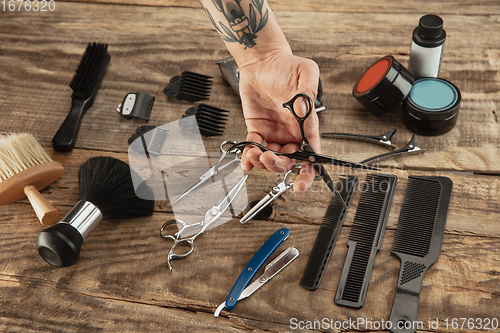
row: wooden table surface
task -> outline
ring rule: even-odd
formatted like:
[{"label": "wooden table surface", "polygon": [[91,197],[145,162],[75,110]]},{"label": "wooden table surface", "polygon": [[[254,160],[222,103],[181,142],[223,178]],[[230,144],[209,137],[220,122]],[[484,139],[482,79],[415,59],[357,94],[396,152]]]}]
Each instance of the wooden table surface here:
[{"label": "wooden table surface", "polygon": [[[486,318],[500,320],[500,147],[500,4],[497,0],[450,1],[300,1],[270,0],[270,4],[295,54],[315,60],[321,69],[326,110],[320,114],[320,131],[380,134],[392,128],[398,128],[393,141],[400,148],[412,137],[395,112],[381,118],[369,114],[351,95],[352,86],[364,70],[378,58],[390,54],[407,66],[412,31],[423,14],[434,13],[442,16],[447,34],[440,76],[455,83],[461,90],[462,100],[457,126],[449,133],[436,137],[417,136],[417,144],[427,150],[423,155],[398,158],[384,164],[384,171],[399,177],[382,247],[376,258],[364,307],[358,310],[335,305],[333,301],[347,249],[346,245],[360,193],[356,194],[319,289],[311,293],[298,285],[331,195],[316,181],[312,189],[301,196],[289,191],[273,203],[270,215],[242,226],[236,217],[196,239],[194,252],[189,258],[175,261],[172,273],[167,268],[166,257],[170,244],[159,237],[159,227],[174,215],[167,201],[157,201],[152,217],[118,221],[103,221],[84,244],[77,264],[64,268],[50,267],[36,252],[36,236],[43,229],[26,199],[0,208],[0,332],[91,332],[106,331],[129,332],[289,332],[317,321],[340,322],[364,319],[380,322],[389,318],[401,263],[390,252],[408,175],[439,175],[451,178],[454,185],[440,259],[425,275],[420,302],[419,318],[425,325],[423,331],[472,332],[481,330],[452,326],[453,318],[486,322]],[[95,1],[55,2],[55,10],[45,12],[0,10],[0,133],[31,132],[66,169],[61,178],[41,192],[64,216],[78,200],[77,167],[91,156],[108,155],[127,161],[128,139],[144,121],[123,119],[114,111],[127,92],[143,92],[157,97],[148,125],[161,125],[177,120],[191,104],[168,98],[161,92],[171,77],[187,70],[214,76],[214,83],[208,104],[230,110],[224,136],[203,139],[207,153],[216,154],[223,139],[244,140],[246,132],[239,99],[223,79],[215,62],[230,55],[196,0],[99,0]],[[84,116],[74,152],[53,153],[50,141],[69,111],[71,91],[68,85],[88,42],[108,43],[111,60],[93,107]],[[290,230],[290,237],[281,247],[295,246],[300,252],[299,258],[249,298],[238,303],[235,309],[214,319],[213,314],[248,261],[270,235],[283,226]],[[322,139],[322,152],[344,159],[358,161],[386,150],[378,146],[346,140]],[[249,203],[262,198],[281,177],[265,171],[251,171],[245,184]],[[186,177],[195,177],[204,170],[186,170]],[[340,331],[324,325],[314,331]],[[437,320],[440,327],[428,327],[429,320]],[[363,325],[359,330],[376,331]],[[355,331],[352,326],[341,331]]]}]

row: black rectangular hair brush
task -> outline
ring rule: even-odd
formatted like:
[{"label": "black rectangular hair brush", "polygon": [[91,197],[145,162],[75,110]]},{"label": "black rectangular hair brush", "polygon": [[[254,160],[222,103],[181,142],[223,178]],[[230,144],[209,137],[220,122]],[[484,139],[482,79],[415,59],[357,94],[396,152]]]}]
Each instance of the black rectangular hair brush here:
[{"label": "black rectangular hair brush", "polygon": [[453,184],[449,178],[433,176],[410,176],[403,201],[391,253],[401,259],[401,264],[397,287],[392,309],[389,320],[392,324],[391,333],[412,333],[418,329],[413,325],[418,319],[419,298],[425,273],[437,260],[440,254]]},{"label": "black rectangular hair brush", "polygon": [[376,254],[380,249],[397,181],[397,177],[393,175],[372,174],[368,174],[363,185],[362,192],[348,240],[348,250],[334,300],[336,304],[350,307],[359,308],[363,306]]},{"label": "black rectangular hair brush", "polygon": [[317,290],[322,279],[325,270],[328,263],[345,218],[358,184],[358,178],[355,176],[346,176],[337,182],[337,189],[344,200],[346,204],[347,208],[338,200],[336,196],[332,196],[331,200],[324,216],[322,224],[319,229],[310,255],[299,285],[311,291]]},{"label": "black rectangular hair brush", "polygon": [[60,152],[69,152],[73,150],[79,129],[81,120],[83,115],[92,105],[99,87],[101,81],[104,75],[106,67],[110,60],[110,56],[107,50],[107,44],[89,43],[84,53],[76,71],[70,83],[70,87],[73,91],[72,96],[72,105],[69,113],[52,140],[53,150]]}]

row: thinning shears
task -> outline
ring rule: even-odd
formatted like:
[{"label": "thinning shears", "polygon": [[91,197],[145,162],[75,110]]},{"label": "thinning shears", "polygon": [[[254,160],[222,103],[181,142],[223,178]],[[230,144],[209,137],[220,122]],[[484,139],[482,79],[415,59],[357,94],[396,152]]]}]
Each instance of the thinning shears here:
[{"label": "thinning shears", "polygon": [[[227,167],[236,162],[240,162],[241,158],[240,156],[242,151],[238,147],[233,148],[234,146],[229,148],[228,150],[224,150],[224,146],[231,144],[236,144],[236,141],[232,140],[227,140],[221,143],[220,148],[222,154],[218,161],[207,171],[202,175],[201,175],[197,181],[192,184],[187,188],[173,200],[169,204],[168,206],[171,206],[178,201],[200,186],[214,176]],[[221,164],[222,162],[229,154],[235,154],[234,158],[225,164]]]},{"label": "thinning shears", "polygon": [[[248,176],[244,175],[228,192],[228,193],[221,198],[218,203],[211,208],[206,212],[202,221],[192,224],[188,224],[183,221],[176,219],[171,219],[164,223],[160,230],[161,237],[173,240],[174,242],[167,256],[167,261],[170,271],[172,270],[171,261],[173,259],[185,258],[193,252],[194,248],[194,239],[204,232],[216,222],[228,208],[242,188]],[[182,227],[176,233],[170,234],[165,234],[165,229],[169,226],[175,224]],[[180,254],[175,252],[175,249],[181,244],[186,244],[189,246],[189,250],[185,253]],[[195,234],[190,237],[185,238],[181,238],[183,233],[185,233],[190,229],[198,230]]]},{"label": "thinning shears", "polygon": [[[305,134],[304,123],[311,113],[313,109],[313,103],[311,99],[307,94],[299,93],[293,97],[290,101],[283,104],[283,108],[287,108],[296,120],[298,122],[301,134],[301,139],[300,150],[293,153],[283,153],[274,151],[256,142],[246,141],[238,143],[227,149],[229,150],[238,149],[241,151],[247,146],[252,145],[257,147],[263,152],[270,151],[279,156],[285,156],[294,159],[304,161],[311,162],[314,168],[329,188],[335,195],[340,202],[345,206],[345,202],[340,194],[336,189],[332,180],[322,164],[329,164],[345,166],[356,168],[365,168],[369,170],[380,170],[377,168],[354,162],[351,162],[321,154],[317,154],[308,140]],[[301,117],[297,115],[294,109],[294,104],[298,98],[303,98],[307,101],[308,109],[305,115]]]},{"label": "thinning shears", "polygon": [[[253,207],[240,219],[240,223],[244,224],[245,223],[252,219],[261,211],[279,197],[289,189],[293,186],[294,182],[286,181],[291,172],[296,169],[292,169],[285,173],[282,181],[272,188],[272,190]],[[300,166],[295,167],[300,169]]]}]

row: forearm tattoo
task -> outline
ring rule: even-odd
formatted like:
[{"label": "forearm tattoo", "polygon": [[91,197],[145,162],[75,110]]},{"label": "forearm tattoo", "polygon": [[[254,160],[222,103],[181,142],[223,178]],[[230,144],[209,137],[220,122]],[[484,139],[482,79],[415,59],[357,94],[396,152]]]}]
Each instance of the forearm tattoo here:
[{"label": "forearm tattoo", "polygon": [[268,20],[268,8],[263,12],[264,0],[251,0],[247,10],[243,9],[240,4],[241,0],[211,0],[217,10],[223,14],[227,22],[216,22],[213,16],[207,8],[203,4],[201,0],[198,1],[203,6],[216,30],[218,31],[224,41],[229,42],[238,42],[246,48],[250,48],[256,45],[257,34],[266,24]]}]

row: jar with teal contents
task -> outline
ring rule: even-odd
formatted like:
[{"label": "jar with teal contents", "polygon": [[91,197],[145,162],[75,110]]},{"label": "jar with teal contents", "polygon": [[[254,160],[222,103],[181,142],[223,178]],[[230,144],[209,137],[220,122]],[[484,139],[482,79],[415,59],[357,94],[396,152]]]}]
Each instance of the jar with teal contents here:
[{"label": "jar with teal contents", "polygon": [[403,104],[402,111],[402,116],[403,122],[409,130],[419,135],[432,136],[440,135],[448,132],[454,127],[457,121],[461,97],[460,91],[455,85],[448,81],[440,78],[433,78],[429,77],[416,80]]}]

